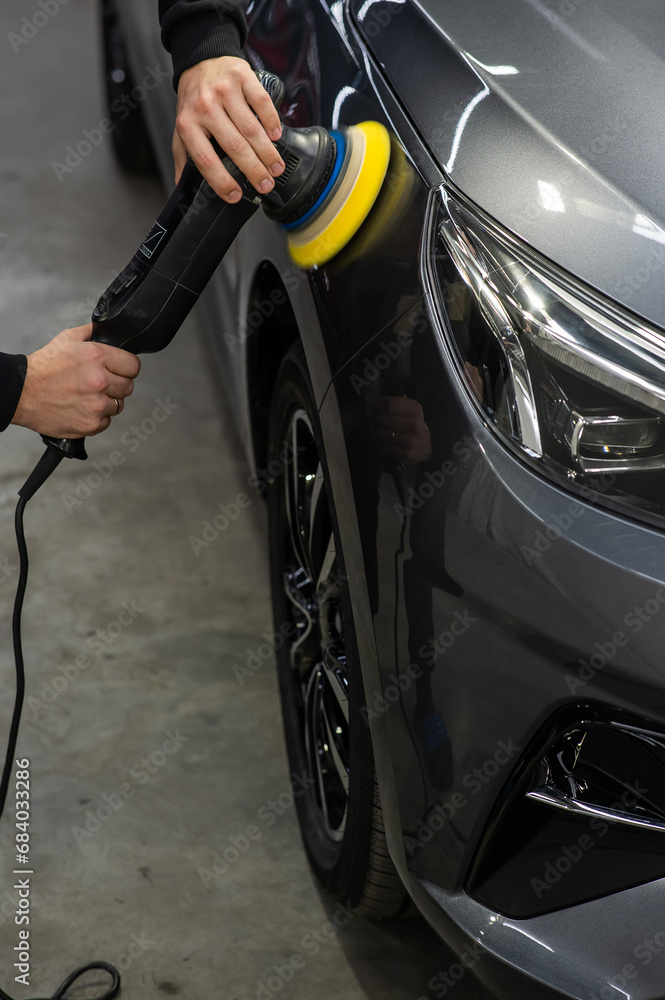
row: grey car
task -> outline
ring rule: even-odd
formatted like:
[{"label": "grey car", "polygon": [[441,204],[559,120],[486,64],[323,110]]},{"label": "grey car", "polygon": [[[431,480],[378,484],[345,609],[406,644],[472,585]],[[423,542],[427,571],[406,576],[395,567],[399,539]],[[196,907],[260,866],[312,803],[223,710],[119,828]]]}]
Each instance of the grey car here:
[{"label": "grey car", "polygon": [[[281,116],[291,125],[343,126],[378,119],[392,134],[392,154],[386,184],[369,218],[347,248],[329,264],[305,273],[290,263],[285,234],[259,211],[239,236],[201,301],[257,488],[268,501],[276,644],[286,741],[293,772],[307,776],[297,800],[303,841],[317,878],[330,892],[376,918],[401,912],[407,894],[460,959],[428,981],[422,998],[445,997],[472,970],[498,997],[656,1000],[665,996],[665,682],[662,662],[665,585],[665,200],[663,193],[665,20],[654,0],[251,0],[248,57],[254,66],[279,74],[287,88]],[[149,167],[153,155],[170,185],[174,95],[167,84],[146,92],[139,84],[148,67],[166,62],[152,5],[106,0],[103,7],[107,83],[117,154],[130,170]]]}]

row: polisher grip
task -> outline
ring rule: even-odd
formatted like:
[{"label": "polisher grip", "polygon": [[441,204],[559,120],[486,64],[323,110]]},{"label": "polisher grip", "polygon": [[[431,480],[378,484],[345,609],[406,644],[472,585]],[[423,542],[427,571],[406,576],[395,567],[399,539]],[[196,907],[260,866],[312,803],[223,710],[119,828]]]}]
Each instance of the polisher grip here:
[{"label": "polisher grip", "polygon": [[[219,198],[204,179],[192,161],[188,161],[176,187],[153,226],[129,263],[101,296],[92,315],[93,330],[91,340],[127,350],[133,353],[154,353],[168,346],[194,305],[236,236],[258,208],[261,200],[249,182],[217,146],[217,151],[243,191],[243,200],[232,205]],[[41,435],[48,448],[63,457],[87,459],[84,439],[58,439]],[[256,74],[278,109],[286,90],[281,80],[273,74],[263,71]]]}]

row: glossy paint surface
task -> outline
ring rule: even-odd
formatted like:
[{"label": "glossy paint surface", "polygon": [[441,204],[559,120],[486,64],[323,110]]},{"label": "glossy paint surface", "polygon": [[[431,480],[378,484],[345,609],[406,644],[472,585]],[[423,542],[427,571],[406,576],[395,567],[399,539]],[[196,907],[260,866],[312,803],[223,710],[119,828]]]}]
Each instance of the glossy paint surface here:
[{"label": "glossy paint surface", "polygon": [[665,297],[661,277],[665,260],[665,200],[662,193],[665,138],[662,92],[665,81],[665,26],[660,5],[647,0],[624,3],[614,0],[521,0],[511,4],[485,0],[423,0],[419,3],[352,0],[351,8],[364,37],[418,127],[423,140],[454,183],[488,213],[554,261],[624,305],[660,325],[665,325]]},{"label": "glossy paint surface", "polygon": [[[224,262],[218,281],[218,340],[243,436],[248,441],[250,354],[244,342],[226,357],[221,331],[248,314],[253,277],[266,262],[286,289],[321,408],[321,422],[349,581],[387,831],[393,859],[419,905],[440,934],[459,948],[482,945],[490,956],[474,969],[501,997],[610,996],[656,1000],[662,994],[663,960],[649,967],[633,953],[646,936],[661,930],[662,881],[527,920],[508,919],[482,906],[464,891],[465,879],[493,808],[529,740],[559,707],[586,701],[628,711],[665,730],[665,683],[662,670],[665,537],[662,532],[590,504],[549,483],[512,456],[479,417],[442,328],[428,277],[437,189],[446,176],[489,214],[553,261],[655,323],[664,326],[665,207],[658,188],[663,141],[661,16],[658,4],[529,0],[519,2],[428,0],[426,4],[352,0],[350,6],[302,0],[252,3],[249,58],[286,80],[285,120],[294,125],[323,124],[327,129],[375,118],[392,130],[397,144],[383,201],[342,256],[307,276],[290,265],[283,235],[258,212]],[[610,984],[631,961],[639,974],[620,988]]]}]

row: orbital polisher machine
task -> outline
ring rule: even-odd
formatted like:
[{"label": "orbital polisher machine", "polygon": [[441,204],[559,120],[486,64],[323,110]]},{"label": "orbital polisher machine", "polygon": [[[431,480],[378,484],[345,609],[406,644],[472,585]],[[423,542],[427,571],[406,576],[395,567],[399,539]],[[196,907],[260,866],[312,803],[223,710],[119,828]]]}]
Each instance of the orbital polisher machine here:
[{"label": "orbital polisher machine", "polygon": [[[373,207],[387,173],[392,145],[387,129],[378,122],[371,121],[330,132],[320,126],[294,128],[284,125],[281,138],[274,144],[286,165],[270,194],[260,195],[228,157],[221,156],[223,164],[241,187],[242,199],[230,205],[215,194],[191,160],[187,162],[176,188],[137,252],[100,298],[92,315],[92,340],[140,354],[157,352],[169,345],[234,240],[259,207],[286,230],[291,259],[304,270],[323,265],[339,253],[355,235]],[[19,494],[28,500],[63,457],[86,459],[84,441],[43,437],[49,449]],[[286,91],[280,78],[261,70],[257,75],[278,109]]]},{"label": "orbital polisher machine", "polygon": [[[170,343],[234,240],[259,207],[286,231],[289,250],[294,263],[306,269],[325,264],[346,246],[369,215],[385,179],[391,155],[391,138],[383,125],[371,121],[329,132],[322,127],[292,128],[284,124],[281,138],[274,144],[286,167],[269,194],[259,195],[229,158],[219,153],[226,168],[241,187],[242,199],[230,205],[214,193],[191,160],[187,162],[176,188],[137,252],[100,298],[92,316],[92,340],[140,354],[160,351]],[[16,530],[20,559],[20,571],[13,617],[13,634],[16,669],[16,697],[0,791],[1,816],[11,779],[25,687],[21,634],[21,614],[27,581],[28,559],[23,526],[24,507],[64,457],[87,459],[84,440],[42,437],[48,447],[19,493],[16,515]],[[97,960],[72,972],[49,1000],[61,1000],[79,977],[91,971],[106,971],[112,982],[98,1000],[111,1000],[120,993],[120,975],[112,965]],[[282,80],[262,70],[257,76],[278,109],[286,94]],[[0,1000],[13,999],[0,988]]]}]

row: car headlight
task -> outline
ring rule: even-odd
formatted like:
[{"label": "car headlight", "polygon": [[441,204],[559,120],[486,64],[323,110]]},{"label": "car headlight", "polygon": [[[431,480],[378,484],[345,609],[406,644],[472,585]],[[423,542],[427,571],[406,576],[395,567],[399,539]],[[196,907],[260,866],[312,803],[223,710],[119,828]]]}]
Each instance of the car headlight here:
[{"label": "car headlight", "polygon": [[435,227],[432,276],[441,310],[441,320],[454,347],[465,383],[487,421],[505,444],[537,471],[594,501],[620,508],[660,524],[665,516],[665,333],[617,307],[559,270],[473,209],[462,198],[443,190]]}]

